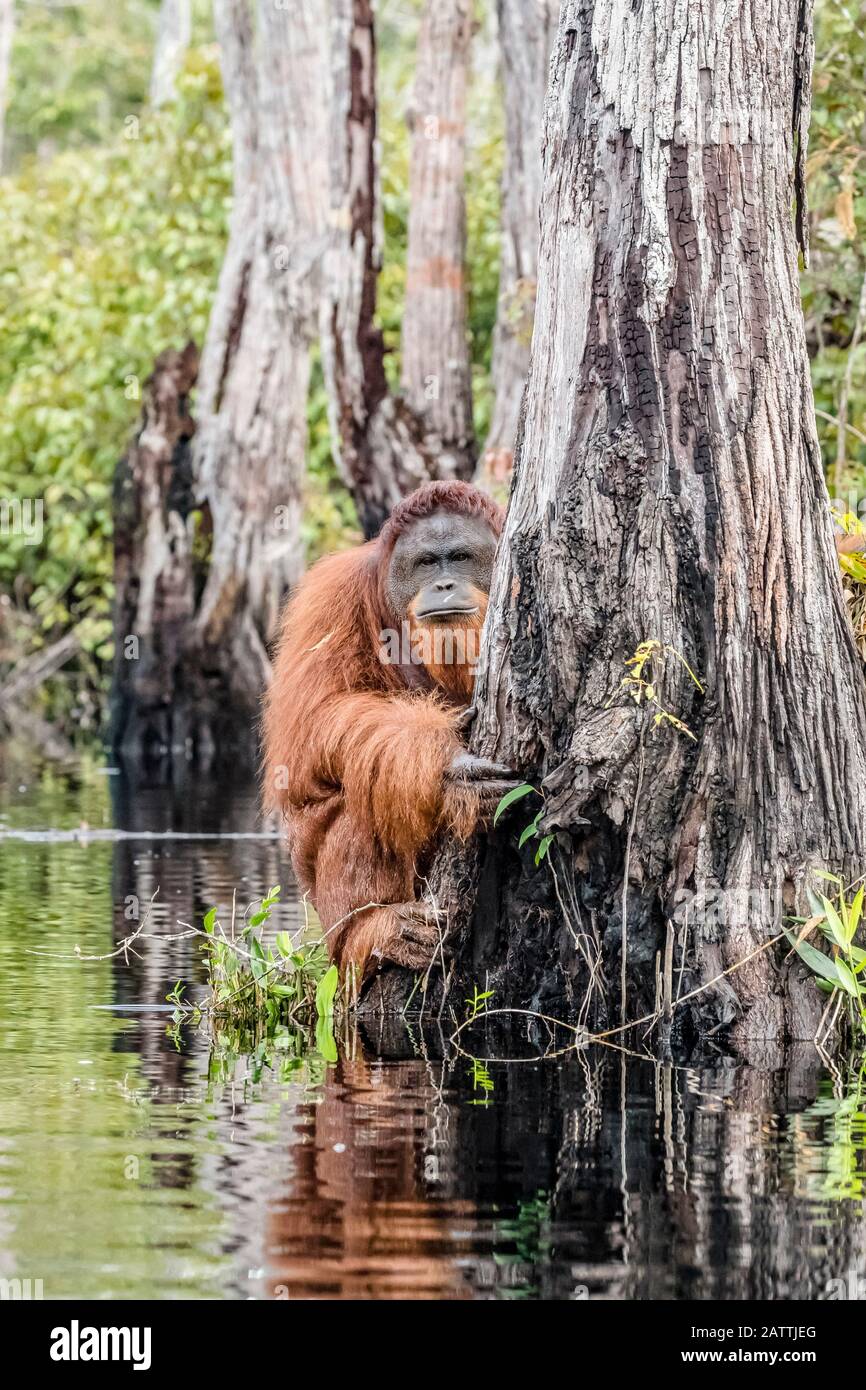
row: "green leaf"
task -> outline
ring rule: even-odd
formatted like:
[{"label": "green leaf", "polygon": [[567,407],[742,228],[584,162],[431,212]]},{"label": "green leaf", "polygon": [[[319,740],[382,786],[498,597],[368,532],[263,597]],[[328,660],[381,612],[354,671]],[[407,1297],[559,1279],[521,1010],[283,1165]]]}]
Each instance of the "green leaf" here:
[{"label": "green leaf", "polygon": [[832,933],[833,939],[840,948],[846,950],[848,943],[848,937],[844,926],[835,908],[827,898],[822,896],[821,901],[825,916]]},{"label": "green leaf", "polygon": [[293,944],[291,934],[287,931],[279,931],[275,937],[275,947],[283,958],[290,958],[293,951]]},{"label": "green leaf", "polygon": [[493,823],[495,826],[502,814],[512,805],[517,801],[536,789],[530,783],[524,783],[506,793],[500,801],[495,811]]},{"label": "green leaf", "polygon": [[316,1046],[325,1061],[332,1064],[336,1063],[338,1059],[336,1044],[334,1037],[332,1023],[333,1017],[331,1013],[320,1015],[317,1020],[316,1031]]},{"label": "green leaf", "polygon": [[215,927],[217,907],[212,907],[207,913],[203,920],[203,924],[205,931],[209,934],[213,934]]},{"label": "green leaf", "polygon": [[842,885],[842,880],[838,876],[827,871],[817,870],[813,870],[814,876],[818,878],[838,885]]},{"label": "green leaf", "polygon": [[549,848],[555,837],[553,834],[543,837],[535,854],[535,864],[536,868],[546,856],[548,852]]},{"label": "green leaf", "polygon": [[334,1000],[339,980],[339,973],[336,965],[331,965],[319,982],[316,990],[315,1003],[317,1015],[320,1020],[331,1016],[333,1012]]},{"label": "green leaf", "polygon": [[533,821],[525,827],[518,841],[518,848],[522,848],[527,841],[537,835],[539,823],[542,813],[540,809]]},{"label": "green leaf", "polygon": [[847,965],[841,959],[837,958],[834,963],[841,982],[844,989],[853,997],[859,998],[859,990],[856,981]]},{"label": "green leaf", "polygon": [[864,892],[866,892],[866,884],[861,884],[859,889],[853,900],[849,909],[848,932],[848,940],[849,944],[853,940],[859,925],[862,913],[864,898]]},{"label": "green leaf", "polygon": [[789,931],[783,928],[785,934],[793,948],[814,973],[831,982],[834,986],[848,988],[843,982],[836,967],[837,963],[804,940],[798,943],[797,938]]},{"label": "green leaf", "polygon": [[258,985],[268,973],[266,957],[258,939],[252,936],[249,940],[250,952],[250,966],[252,974]]}]

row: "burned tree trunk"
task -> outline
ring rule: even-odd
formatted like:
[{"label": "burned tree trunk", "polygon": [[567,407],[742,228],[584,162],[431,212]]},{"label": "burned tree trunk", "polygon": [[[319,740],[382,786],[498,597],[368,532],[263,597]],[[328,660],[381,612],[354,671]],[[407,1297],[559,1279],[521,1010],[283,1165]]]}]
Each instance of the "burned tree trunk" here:
[{"label": "burned tree trunk", "polygon": [[190,514],[193,509],[190,445],[195,427],[189,410],[189,396],[196,379],[198,352],[190,343],[183,352],[166,351],[157,359],[152,376],[145,385],[141,427],[129,452],[116,471],[114,486],[114,659],[110,711],[112,747],[134,758],[161,757],[175,750],[184,750],[190,735],[186,702],[178,697],[184,683],[184,649],[195,603]]},{"label": "burned tree trunk", "polygon": [[492,361],[494,408],[479,470],[481,482],[489,484],[507,482],[511,472],[520,405],[529,368],[529,355],[535,307],[541,177],[542,112],[548,81],[550,51],[556,31],[560,0],[498,0],[497,9],[505,114],[505,161],[502,180],[500,282]]},{"label": "burned tree trunk", "polygon": [[[467,476],[472,464],[465,450],[457,451],[437,434],[436,421],[414,411],[409,401],[389,391],[385,371],[385,347],[381,331],[375,324],[376,284],[381,258],[378,211],[378,176],[376,146],[376,53],[372,0],[331,0],[331,38],[330,237],[326,263],[321,332],[323,361],[329,397],[329,415],[337,462],[353,496],[364,533],[375,536],[396,501],[428,478]],[[470,419],[470,407],[465,406],[459,419]],[[455,241],[449,226],[448,246]],[[438,253],[428,244],[427,255]]]},{"label": "burned tree trunk", "polygon": [[[275,635],[282,601],[302,570],[301,498],[305,466],[307,391],[327,209],[326,179],[325,44],[317,0],[299,0],[289,12],[261,0],[256,26],[248,0],[218,0],[215,13],[234,142],[234,203],[227,248],[202,355],[196,410],[198,423],[191,459],[191,490],[205,517],[212,544],[193,598],[185,591],[183,628],[169,622],[161,641],[173,654],[164,674],[163,696],[174,679],[171,717],[197,754],[207,757],[216,749],[254,748],[260,696],[271,674],[267,643]],[[135,680],[117,694],[123,705],[134,703],[143,687]],[[150,720],[146,701],[135,717]]]},{"label": "burned tree trunk", "polygon": [[319,18],[312,0],[287,11],[262,2],[256,39],[246,0],[221,0],[215,11],[233,122],[235,203],[228,247],[203,355],[195,461],[196,483],[213,519],[213,546],[207,582],[197,614],[193,647],[207,690],[200,711],[223,709],[226,701],[240,714],[254,715],[270,670],[266,644],[275,634],[282,601],[304,566],[300,526],[305,457],[309,354],[315,327],[315,303],[325,223],[325,54]]},{"label": "burned tree trunk", "polygon": [[313,307],[325,220],[323,144],[325,139],[324,50],[313,0],[288,13],[264,2],[260,7],[258,41],[254,46],[250,13],[244,0],[220,0],[217,16],[235,137],[235,205],[227,253],[203,355],[196,457],[197,477],[214,519],[214,554],[198,621],[202,636],[211,647],[223,643],[229,625],[241,635],[239,649],[253,663],[248,675],[260,691],[265,639],[273,635],[283,597],[303,568],[299,523],[304,464],[309,353],[315,325]]},{"label": "burned tree trunk", "polygon": [[469,477],[476,457],[472,416],[471,369],[466,317],[466,221],[465,202],[466,88],[471,36],[471,0],[429,0],[423,15],[417,49],[415,86],[412,103],[407,278],[402,331],[402,389],[408,405],[441,440],[441,464],[457,476]]},{"label": "burned tree trunk", "polygon": [[[866,870],[866,697],[842,598],[815,423],[799,291],[792,200],[801,239],[812,42],[809,4],[755,0],[735,10],[673,3],[613,9],[603,0],[565,0],[546,111],[538,305],[510,507],[494,582],[472,747],[515,766],[545,793],[539,832],[556,836],[538,867],[512,831],[531,821],[539,803],[519,802],[511,821],[468,857],[450,853],[440,891],[460,929],[457,973],[495,989],[497,1003],[573,1005],[588,1020],[635,1018],[654,1005],[656,962],[680,992],[710,984],[691,1004],[691,1020],[704,1030],[726,1025],[737,1039],[812,1038],[823,998],[772,940],[785,913],[802,906],[809,868],[824,866],[854,877]],[[628,665],[643,642],[645,663]]]}]

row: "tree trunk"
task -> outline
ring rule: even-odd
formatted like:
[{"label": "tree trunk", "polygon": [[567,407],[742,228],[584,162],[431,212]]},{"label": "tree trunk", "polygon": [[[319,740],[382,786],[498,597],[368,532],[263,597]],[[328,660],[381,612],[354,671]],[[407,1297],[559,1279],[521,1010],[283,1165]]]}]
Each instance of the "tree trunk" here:
[{"label": "tree trunk", "polygon": [[168,103],[174,98],[176,80],[183,66],[191,35],[191,0],[162,0],[157,22],[157,33],[149,92],[151,104],[156,108]]},{"label": "tree trunk", "polygon": [[385,347],[381,331],[375,324],[376,284],[381,258],[378,218],[378,178],[376,144],[376,59],[374,17],[370,0],[331,0],[331,43],[330,234],[322,312],[322,353],[329,398],[329,415],[338,465],[353,496],[364,533],[375,536],[395,502],[427,479],[468,475],[465,459],[447,451],[434,427],[414,412],[406,400],[389,392],[384,367]]},{"label": "tree trunk", "polygon": [[[459,926],[458,978],[488,982],[498,1004],[571,1005],[587,1020],[620,1020],[622,970],[629,1020],[654,1007],[656,964],[681,993],[731,973],[696,998],[689,1016],[704,1031],[724,1024],[736,1039],[812,1038],[824,998],[778,947],[765,948],[786,913],[802,907],[809,867],[825,866],[854,878],[866,869],[866,705],[862,676],[844,609],[818,444],[798,285],[791,195],[797,193],[800,238],[812,50],[810,7],[795,0],[750,0],[744,11],[662,2],[617,10],[603,0],[565,0],[546,111],[538,307],[510,507],[495,575],[472,747],[513,765],[545,792],[542,827],[557,836],[546,861],[515,853],[513,828],[531,821],[538,803],[519,802],[510,822],[466,855],[448,852],[439,894]],[[658,642],[642,675],[626,663],[644,641]],[[664,953],[667,923],[676,938]]]},{"label": "tree trunk", "polygon": [[185,749],[190,735],[186,702],[178,697],[184,685],[183,651],[195,603],[190,514],[193,508],[189,445],[195,430],[188,399],[196,378],[199,354],[191,343],[183,352],[166,351],[157,359],[152,376],[145,385],[141,428],[127,456],[117,468],[114,484],[114,660],[110,710],[112,747],[134,758],[162,757]]},{"label": "tree trunk", "polygon": [[[210,758],[215,749],[254,748],[260,696],[271,674],[267,643],[275,636],[282,602],[302,570],[301,499],[305,468],[307,391],[327,215],[326,56],[318,0],[295,0],[291,11],[261,0],[256,34],[248,0],[217,0],[215,16],[232,122],[234,153],[234,203],[228,243],[202,356],[197,403],[198,428],[192,455],[192,489],[208,520],[213,539],[201,595],[195,604],[185,591],[182,625],[156,612],[166,631],[156,644],[170,654],[161,670],[159,699],[173,708],[168,718],[199,755]],[[148,731],[131,739],[177,746],[177,736],[154,720],[145,687],[121,666],[116,671],[116,699],[124,714],[119,728],[143,723]],[[135,504],[154,514],[169,506],[165,497]],[[166,555],[164,546],[155,550],[153,583],[164,583],[159,567]],[[117,633],[135,630],[119,608]]]},{"label": "tree trunk", "polygon": [[492,361],[494,407],[479,471],[480,481],[490,484],[509,480],[521,401],[529,367],[529,356],[535,306],[541,178],[542,113],[548,82],[550,53],[556,29],[560,0],[498,0],[497,5],[505,117],[505,160],[502,183],[500,282]]},{"label": "tree trunk", "polygon": [[465,202],[466,88],[472,26],[470,0],[427,0],[417,45],[415,86],[410,116],[411,138],[407,278],[402,330],[402,389],[408,404],[440,438],[443,456],[449,456],[449,468],[459,476],[469,476],[475,460],[471,383],[471,367],[466,317],[466,219]]},{"label": "tree trunk", "polygon": [[204,668],[217,677],[218,699],[227,696],[240,711],[254,712],[270,671],[266,644],[275,634],[282,602],[304,567],[300,527],[305,458],[309,359],[325,223],[325,53],[315,0],[293,6],[291,14],[262,0],[258,16],[258,43],[254,43],[250,11],[244,0],[218,0],[216,15],[235,140],[235,203],[227,251],[203,356],[195,463],[196,481],[212,515],[214,538],[209,575],[196,620],[196,641]]}]

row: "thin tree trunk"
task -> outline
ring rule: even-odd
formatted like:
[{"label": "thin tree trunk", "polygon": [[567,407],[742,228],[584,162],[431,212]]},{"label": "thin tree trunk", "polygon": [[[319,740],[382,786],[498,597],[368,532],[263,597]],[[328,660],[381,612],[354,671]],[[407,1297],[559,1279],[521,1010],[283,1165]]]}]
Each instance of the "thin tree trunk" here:
[{"label": "thin tree trunk", "polygon": [[[301,497],[304,477],[310,345],[315,331],[321,257],[324,251],[327,204],[326,52],[318,0],[294,0],[291,12],[261,0],[256,29],[248,0],[217,0],[215,15],[234,142],[234,205],[225,257],[202,356],[197,403],[198,428],[192,454],[192,486],[213,542],[198,603],[184,590],[183,622],[155,612],[152,625],[166,629],[154,643],[171,653],[160,674],[159,700],[172,708],[168,718],[202,758],[225,747],[254,746],[260,695],[271,675],[267,643],[275,635],[283,598],[302,570]],[[118,667],[115,674],[116,702],[124,711],[121,726],[142,722],[148,737],[175,748],[178,736],[161,732],[142,682]],[[165,546],[155,547],[151,583],[164,584]],[[137,630],[119,608],[116,633]],[[164,495],[145,504],[149,515],[169,506]]]},{"label": "thin tree trunk", "polygon": [[[703,1029],[727,1024],[737,1038],[813,1037],[824,997],[779,948],[765,949],[787,912],[803,907],[809,867],[829,867],[853,878],[866,870],[866,696],[841,591],[814,417],[790,206],[796,191],[800,239],[806,226],[802,200],[812,47],[810,7],[795,0],[754,0],[736,10],[662,2],[617,9],[604,0],[566,0],[561,17],[546,115],[538,309],[510,506],[493,588],[473,747],[517,767],[545,791],[543,826],[557,838],[537,870],[506,827],[466,856],[449,850],[439,894],[459,926],[458,978],[488,980],[497,1002],[571,1004],[587,1018],[618,1020],[623,913],[627,919],[627,1015],[632,1019],[653,1007],[655,962],[671,920],[676,928],[674,996],[730,973],[695,1000],[689,1014]],[[640,688],[629,660],[643,641],[658,642]],[[518,830],[536,805],[511,817]]]},{"label": "thin tree trunk", "polygon": [[541,179],[542,112],[548,83],[550,53],[557,26],[560,0],[497,0],[497,9],[505,114],[505,160],[502,182],[500,285],[492,355],[493,412],[479,470],[480,481],[488,484],[506,481],[510,477],[521,401],[529,367],[529,356],[535,307]]},{"label": "thin tree trunk", "polygon": [[472,27],[470,0],[427,0],[417,45],[415,86],[410,116],[411,138],[407,278],[402,330],[402,389],[408,404],[440,438],[442,454],[451,457],[450,467],[457,475],[468,476],[474,463],[475,451],[472,417],[471,366],[466,316],[466,218],[465,203],[466,89]]},{"label": "thin tree trunk", "polygon": [[375,325],[376,285],[381,256],[378,220],[378,177],[376,143],[376,59],[374,17],[370,0],[331,0],[331,43],[330,234],[322,312],[322,353],[329,398],[329,415],[337,460],[357,507],[360,522],[366,535],[375,535],[395,502],[426,479],[466,475],[465,461],[443,451],[443,440],[402,398],[389,392],[384,367],[385,348],[381,330]]},{"label": "thin tree trunk", "polygon": [[11,54],[15,28],[15,0],[0,0],[0,173],[4,167],[5,118],[8,99],[8,84],[11,61]]},{"label": "thin tree trunk", "polygon": [[157,32],[150,84],[150,102],[156,108],[171,102],[175,94],[175,83],[183,65],[191,37],[191,0],[162,0],[157,22]]},{"label": "thin tree trunk", "polygon": [[203,355],[199,413],[200,430],[195,453],[196,479],[213,519],[214,542],[208,579],[196,619],[196,640],[208,668],[217,669],[239,707],[253,710],[270,673],[266,644],[275,634],[282,600],[303,569],[300,525],[305,459],[309,354],[315,326],[315,304],[325,225],[325,57],[321,21],[314,0],[293,6],[291,14],[262,0],[258,15],[258,44],[253,38],[251,13],[245,0],[218,0],[216,15],[235,138],[235,203],[228,248]]},{"label": "thin tree trunk", "polygon": [[114,663],[110,706],[112,746],[134,758],[185,750],[189,736],[188,702],[179,697],[186,681],[183,654],[195,602],[190,513],[193,507],[190,444],[195,428],[188,401],[196,376],[199,355],[191,343],[183,352],[166,351],[157,359],[152,376],[145,385],[141,425],[135,441],[116,471],[114,486]]}]

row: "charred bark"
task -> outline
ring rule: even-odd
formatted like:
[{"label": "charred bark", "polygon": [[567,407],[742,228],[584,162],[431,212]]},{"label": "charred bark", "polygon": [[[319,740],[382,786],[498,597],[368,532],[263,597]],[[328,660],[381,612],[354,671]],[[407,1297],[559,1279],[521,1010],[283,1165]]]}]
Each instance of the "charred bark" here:
[{"label": "charred bark", "polygon": [[185,749],[190,734],[184,702],[176,698],[183,681],[183,654],[195,605],[191,516],[193,505],[190,447],[195,427],[188,400],[196,378],[199,354],[191,343],[182,352],[166,351],[157,359],[152,376],[145,385],[141,425],[133,445],[117,469],[114,482],[114,656],[110,711],[110,742],[115,749],[135,758],[161,757]]},{"label": "charred bark", "polygon": [[[457,979],[486,981],[500,1003],[571,1007],[589,1022],[619,1022],[625,935],[625,1015],[631,1020],[655,1006],[657,972],[674,976],[673,994],[707,984],[688,1012],[701,1031],[727,1027],[736,1039],[812,1038],[824,998],[777,946],[766,948],[787,913],[802,907],[809,869],[824,866],[855,878],[866,869],[866,700],[852,635],[845,616],[815,422],[798,284],[792,205],[804,155],[812,42],[810,8],[792,0],[777,8],[757,0],[738,12],[667,4],[618,11],[603,0],[567,0],[562,12],[546,113],[538,307],[511,501],[492,592],[472,747],[522,770],[545,794],[540,829],[556,837],[538,869],[506,826],[465,854],[447,852],[438,891],[458,927]],[[639,705],[630,659],[644,641],[658,642]],[[518,830],[536,811],[527,799],[511,817]]]},{"label": "charred bark", "polygon": [[259,6],[257,43],[246,0],[221,0],[216,13],[234,134],[234,209],[227,252],[203,355],[195,461],[196,481],[213,517],[214,541],[207,583],[196,618],[196,637],[202,668],[220,676],[229,700],[240,712],[254,714],[270,672],[267,644],[275,634],[282,602],[304,567],[300,527],[305,458],[309,355],[315,327],[315,305],[324,225],[325,53],[316,7],[308,0],[288,13],[264,2]]},{"label": "charred bark", "polygon": [[[190,462],[192,495],[209,519],[212,546],[193,602],[186,598],[183,638],[169,623],[163,640],[175,655],[163,673],[163,694],[173,678],[171,729],[157,735],[160,742],[176,747],[178,728],[197,753],[209,757],[215,749],[255,746],[260,696],[271,674],[267,643],[275,636],[282,602],[302,570],[301,502],[305,465],[309,356],[315,328],[326,217],[326,45],[315,0],[298,0],[290,12],[261,0],[255,25],[249,0],[218,0],[215,15],[232,126],[234,202],[227,247],[202,356],[196,407],[198,425]],[[141,692],[134,680],[127,693],[131,701]],[[141,717],[150,719],[146,702]]]},{"label": "charred bark", "polygon": [[502,181],[500,283],[492,361],[494,408],[479,468],[480,481],[487,484],[505,483],[510,478],[521,400],[528,373],[536,293],[543,105],[548,83],[550,53],[556,31],[560,0],[498,0],[497,10],[505,118],[505,159]]},{"label": "charred bark", "polygon": [[[437,432],[437,421],[413,410],[408,400],[389,391],[385,370],[385,343],[375,322],[377,278],[381,262],[376,141],[376,54],[374,16],[370,0],[332,0],[331,15],[330,237],[326,263],[321,330],[323,362],[328,389],[331,430],[338,465],[355,501],[364,535],[375,536],[395,502],[427,479],[470,475],[472,463],[465,448],[457,450]],[[456,241],[449,222],[447,247]],[[471,410],[464,407],[460,419],[470,419]],[[438,254],[428,246],[427,255]]]}]

